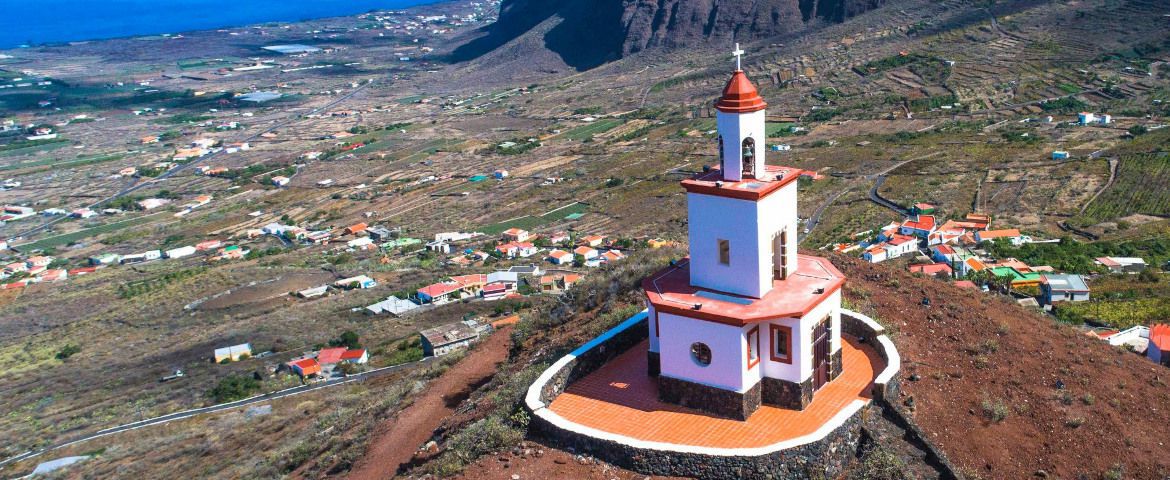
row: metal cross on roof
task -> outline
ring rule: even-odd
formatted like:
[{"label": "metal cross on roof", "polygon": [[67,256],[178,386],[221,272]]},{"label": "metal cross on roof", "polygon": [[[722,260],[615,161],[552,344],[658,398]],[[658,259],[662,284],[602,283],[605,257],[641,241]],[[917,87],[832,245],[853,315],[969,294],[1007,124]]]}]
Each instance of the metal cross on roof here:
[{"label": "metal cross on roof", "polygon": [[735,46],[735,50],[731,53],[736,59],[736,70],[742,70],[741,65],[741,57],[745,52],[740,48],[740,44],[736,42]]}]

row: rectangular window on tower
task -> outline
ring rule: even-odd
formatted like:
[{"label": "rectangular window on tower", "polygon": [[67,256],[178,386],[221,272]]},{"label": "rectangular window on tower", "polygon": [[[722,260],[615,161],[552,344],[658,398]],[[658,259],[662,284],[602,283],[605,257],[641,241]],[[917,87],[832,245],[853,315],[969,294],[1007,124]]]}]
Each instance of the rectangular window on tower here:
[{"label": "rectangular window on tower", "polygon": [[720,264],[726,265],[730,265],[730,251],[729,240],[719,239],[718,242],[718,248],[719,260]]},{"label": "rectangular window on tower", "polygon": [[788,363],[792,363],[792,328],[774,324],[770,325],[771,349],[771,360],[775,362]]}]

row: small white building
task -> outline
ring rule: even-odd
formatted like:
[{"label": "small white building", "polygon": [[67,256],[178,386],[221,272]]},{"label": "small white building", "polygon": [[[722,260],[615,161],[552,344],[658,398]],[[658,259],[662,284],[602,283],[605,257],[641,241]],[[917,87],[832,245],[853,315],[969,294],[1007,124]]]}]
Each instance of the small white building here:
[{"label": "small white building", "polygon": [[225,360],[235,361],[239,361],[243,355],[250,357],[252,354],[252,347],[250,343],[242,344],[219,348],[215,349],[213,356],[215,363],[220,363]]},{"label": "small white building", "polygon": [[373,288],[373,287],[377,286],[377,282],[373,279],[365,275],[361,275],[352,277],[339,280],[334,283],[334,287],[352,289],[352,288],[361,289]]}]

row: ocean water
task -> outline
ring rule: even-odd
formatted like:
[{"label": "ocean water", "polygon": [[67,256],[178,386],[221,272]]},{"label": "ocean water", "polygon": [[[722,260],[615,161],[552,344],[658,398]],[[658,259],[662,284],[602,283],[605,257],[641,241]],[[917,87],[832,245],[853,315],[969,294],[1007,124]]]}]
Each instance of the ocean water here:
[{"label": "ocean water", "polygon": [[396,9],[437,2],[442,0],[151,0],[0,0],[0,48],[12,48],[24,44],[37,44],[204,30],[276,21],[293,21],[358,14],[377,9]]}]

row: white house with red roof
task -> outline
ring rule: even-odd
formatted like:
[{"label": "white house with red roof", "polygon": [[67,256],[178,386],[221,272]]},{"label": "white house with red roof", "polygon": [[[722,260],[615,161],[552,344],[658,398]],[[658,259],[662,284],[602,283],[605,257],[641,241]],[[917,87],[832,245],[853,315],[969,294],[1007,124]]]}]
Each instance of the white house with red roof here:
[{"label": "white house with red roof", "polygon": [[987,241],[993,241],[999,239],[1006,239],[1010,241],[1014,241],[1020,238],[1022,233],[1017,229],[1005,229],[1001,230],[993,230],[975,231],[975,238],[976,242],[981,243]]},{"label": "white house with red roof", "polygon": [[501,233],[505,241],[515,242],[523,242],[528,240],[530,236],[529,232],[525,230],[517,228],[511,228]]},{"label": "white house with red roof", "polygon": [[587,261],[597,258],[599,256],[599,252],[595,249],[588,246],[583,245],[574,249],[573,252],[576,255],[580,255]]},{"label": "white house with red roof", "polygon": [[904,235],[914,236],[925,239],[937,228],[935,215],[919,215],[907,219],[900,225],[899,232]]},{"label": "white house with red roof", "polygon": [[547,257],[548,261],[557,265],[562,265],[572,263],[573,259],[573,254],[567,251],[555,249],[550,251]]},{"label": "white house with red roof", "polygon": [[657,379],[659,400],[740,420],[747,419],[762,404],[802,410],[811,402],[815,393],[841,373],[840,309],[844,276],[826,259],[798,254],[797,184],[799,170],[765,165],[765,102],[742,70],[736,68],[716,104],[720,166],[681,182],[687,192],[689,256],[642,281],[647,300],[649,337],[648,369]]}]

